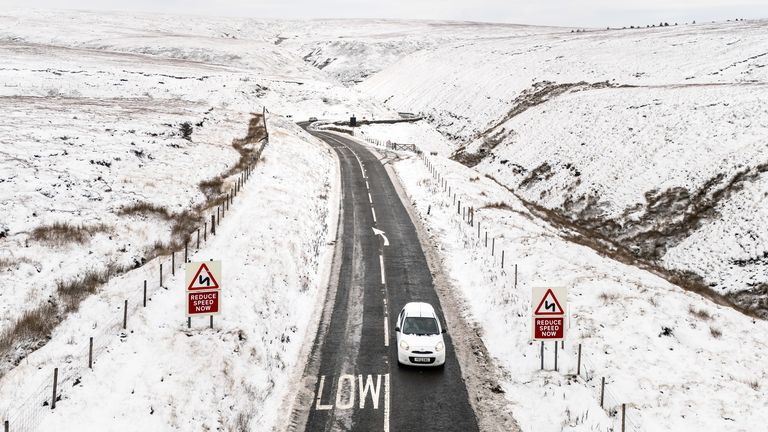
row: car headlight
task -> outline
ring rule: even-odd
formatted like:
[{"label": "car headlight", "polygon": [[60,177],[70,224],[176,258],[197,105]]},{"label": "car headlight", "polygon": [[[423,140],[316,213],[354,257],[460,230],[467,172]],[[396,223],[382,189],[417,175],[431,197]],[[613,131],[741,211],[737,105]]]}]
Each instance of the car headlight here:
[{"label": "car headlight", "polygon": [[438,352],[442,351],[444,348],[444,344],[442,341],[438,342],[434,349]]},{"label": "car headlight", "polygon": [[408,351],[409,350],[409,346],[405,340],[401,340],[399,345],[401,349]]}]

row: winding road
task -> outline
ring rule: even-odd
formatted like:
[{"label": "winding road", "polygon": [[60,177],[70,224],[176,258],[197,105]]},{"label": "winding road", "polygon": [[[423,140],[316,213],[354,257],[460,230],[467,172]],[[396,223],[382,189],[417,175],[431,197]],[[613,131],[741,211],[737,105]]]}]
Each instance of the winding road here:
[{"label": "winding road", "polygon": [[[454,351],[449,329],[445,336],[446,362],[444,368],[412,368],[398,366],[394,322],[400,310],[408,301],[423,301],[433,304],[443,324],[445,319],[416,230],[381,161],[364,146],[351,139],[325,132],[308,130],[315,136],[327,142],[336,152],[340,161],[342,204],[332,285],[304,376],[305,394],[293,425],[294,430],[319,431],[477,431],[478,426]],[[384,231],[390,245],[385,246],[383,237],[374,233],[373,228]]]}]

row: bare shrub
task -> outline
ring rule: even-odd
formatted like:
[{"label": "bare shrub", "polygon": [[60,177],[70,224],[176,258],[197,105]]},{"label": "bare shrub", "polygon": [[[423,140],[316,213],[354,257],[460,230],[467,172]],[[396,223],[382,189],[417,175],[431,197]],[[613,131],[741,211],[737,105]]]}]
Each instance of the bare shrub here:
[{"label": "bare shrub", "polygon": [[89,240],[90,237],[99,232],[107,232],[108,228],[105,224],[87,225],[75,225],[64,222],[56,222],[50,225],[45,225],[34,228],[30,234],[30,239],[46,243],[55,246],[62,246],[71,243],[77,243],[82,244]]},{"label": "bare shrub", "polygon": [[193,132],[193,128],[190,122],[184,122],[180,125],[179,129],[181,134],[183,138],[189,141],[191,141],[191,137]]},{"label": "bare shrub", "polygon": [[715,338],[719,338],[722,336],[722,332],[721,330],[714,327],[710,327],[710,331],[711,335]]},{"label": "bare shrub", "polygon": [[690,305],[688,310],[691,315],[705,321],[709,321],[713,319],[712,315],[707,311],[703,309],[697,309],[692,306],[694,305]]}]

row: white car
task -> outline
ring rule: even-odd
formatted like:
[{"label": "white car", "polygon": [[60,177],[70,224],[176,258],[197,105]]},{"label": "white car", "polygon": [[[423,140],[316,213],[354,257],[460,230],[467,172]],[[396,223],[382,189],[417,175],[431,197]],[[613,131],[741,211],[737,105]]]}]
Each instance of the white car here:
[{"label": "white car", "polygon": [[403,365],[420,366],[443,366],[445,362],[445,344],[443,338],[445,332],[431,304],[420,302],[412,302],[405,305],[398,316],[395,329],[397,340],[398,363]]}]

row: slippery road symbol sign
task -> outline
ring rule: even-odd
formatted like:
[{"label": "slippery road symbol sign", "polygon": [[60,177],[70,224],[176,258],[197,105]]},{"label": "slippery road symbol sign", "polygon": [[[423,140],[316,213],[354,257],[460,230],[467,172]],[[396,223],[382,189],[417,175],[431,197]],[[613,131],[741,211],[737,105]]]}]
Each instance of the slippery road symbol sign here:
[{"label": "slippery road symbol sign", "polygon": [[221,288],[218,282],[221,278],[221,261],[210,261],[212,262],[191,263],[187,263],[186,274],[187,291],[205,290],[213,290]]},{"label": "slippery road symbol sign", "polygon": [[535,310],[533,315],[555,315],[559,316],[564,315],[564,311],[559,302],[552,289],[548,289]]}]

